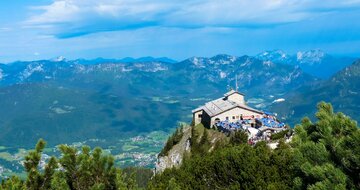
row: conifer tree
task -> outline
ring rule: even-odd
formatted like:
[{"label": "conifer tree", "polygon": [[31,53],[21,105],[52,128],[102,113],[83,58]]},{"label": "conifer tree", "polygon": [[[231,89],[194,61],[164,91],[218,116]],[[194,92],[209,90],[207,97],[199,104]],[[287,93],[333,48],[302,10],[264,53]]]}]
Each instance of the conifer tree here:
[{"label": "conifer tree", "polygon": [[247,143],[248,140],[248,136],[246,132],[242,131],[237,131],[233,133],[230,138],[230,143],[233,145],[243,144]]},{"label": "conifer tree", "polygon": [[59,171],[57,172],[55,172],[52,180],[51,181],[51,188],[49,189],[54,190],[70,190],[70,189],[66,181],[66,178],[63,172]]},{"label": "conifer tree", "polygon": [[126,176],[127,189],[130,190],[135,190],[139,187],[137,187],[135,172],[132,172],[127,178]]},{"label": "conifer tree", "polygon": [[55,158],[53,156],[50,160],[46,165],[43,173],[39,171],[39,165],[41,158],[44,147],[45,149],[46,142],[42,139],[40,139],[36,145],[35,150],[30,151],[26,157],[25,156],[24,166],[27,173],[26,188],[29,189],[37,190],[46,189],[50,189],[51,185],[51,181],[56,168],[57,168],[57,162]]},{"label": "conifer tree", "polygon": [[175,178],[171,178],[168,185],[167,190],[181,190],[181,187],[176,183],[176,179]]}]

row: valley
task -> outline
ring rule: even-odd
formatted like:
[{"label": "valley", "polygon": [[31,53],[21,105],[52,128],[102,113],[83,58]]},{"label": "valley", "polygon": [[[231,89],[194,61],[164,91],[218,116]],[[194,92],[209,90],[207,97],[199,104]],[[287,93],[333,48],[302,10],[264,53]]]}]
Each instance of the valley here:
[{"label": "valley", "polygon": [[[359,85],[349,81],[358,81],[359,72],[345,72],[358,69],[358,64],[351,65],[348,58],[344,58],[340,68],[331,71],[339,73],[328,79],[323,79],[321,75],[317,76],[312,73],[304,72],[300,66],[288,59],[279,59],[278,52],[267,52],[266,57],[252,56],[233,56],[221,54],[213,57],[194,57],[178,62],[165,58],[122,59],[68,60],[64,59],[46,60],[0,64],[0,172],[4,177],[14,173],[22,175],[21,162],[24,154],[41,138],[48,142],[48,149],[43,153],[49,156],[59,153],[56,147],[60,144],[68,144],[77,147],[88,145],[92,147],[99,146],[115,156],[116,163],[122,167],[137,166],[153,168],[158,153],[162,148],[166,140],[180,122],[191,123],[191,110],[214,98],[219,97],[235,85],[235,78],[238,78],[239,90],[247,96],[247,104],[259,110],[275,112],[279,114],[279,118],[292,126],[298,122],[300,118],[315,112],[315,104],[322,99],[332,103],[336,109],[359,120],[357,112]],[[315,51],[311,60],[311,52],[306,54],[309,60],[322,61],[326,56],[315,57],[320,53]],[[284,58],[293,56],[280,54]],[[315,70],[323,66],[316,65]],[[340,71],[344,66],[348,69]]]},{"label": "valley", "polygon": [[[105,154],[110,154],[114,156],[115,160],[115,165],[122,168],[126,167],[135,166],[149,168],[154,168],[158,152],[162,149],[163,145],[167,138],[168,134],[162,131],[153,131],[153,132],[126,138],[120,138],[116,141],[111,141],[104,139],[90,139],[79,142],[74,142],[68,145],[81,149],[84,146],[90,146],[91,148],[102,147]],[[0,146],[0,179],[15,175],[25,177],[23,166],[24,158],[30,149],[28,149],[17,147],[10,147]],[[44,169],[46,161],[47,163],[51,156],[59,156],[60,154],[57,146],[53,147],[49,147],[45,149],[42,155],[39,168]]]}]

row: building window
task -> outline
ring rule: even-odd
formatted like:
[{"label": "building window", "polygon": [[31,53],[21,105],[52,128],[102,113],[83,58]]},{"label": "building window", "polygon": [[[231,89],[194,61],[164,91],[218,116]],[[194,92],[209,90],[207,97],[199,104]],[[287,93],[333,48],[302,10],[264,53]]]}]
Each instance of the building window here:
[{"label": "building window", "polygon": [[233,121],[235,118],[235,116],[232,116]]},{"label": "building window", "polygon": [[199,113],[198,118],[202,118],[202,114],[200,114]]},{"label": "building window", "polygon": [[226,117],[226,120],[229,120],[229,117]]}]

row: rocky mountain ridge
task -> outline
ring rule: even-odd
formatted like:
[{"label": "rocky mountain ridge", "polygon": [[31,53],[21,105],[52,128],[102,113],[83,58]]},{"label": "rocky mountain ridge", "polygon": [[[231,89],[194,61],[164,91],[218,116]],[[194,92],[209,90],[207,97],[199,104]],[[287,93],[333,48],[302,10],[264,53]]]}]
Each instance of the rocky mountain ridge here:
[{"label": "rocky mountain ridge", "polygon": [[357,60],[351,65],[345,68],[327,80],[317,83],[317,85],[304,86],[297,91],[291,91],[284,95],[286,101],[274,104],[268,108],[277,112],[286,119],[296,120],[300,120],[302,117],[310,115],[315,112],[315,108],[313,105],[320,101],[326,101],[332,103],[335,109],[341,110],[341,111],[359,121],[360,119],[358,111],[360,108],[360,60]]},{"label": "rocky mountain ridge", "polygon": [[[99,137],[110,138],[157,130],[171,130],[176,126],[178,121],[191,122],[191,110],[208,101],[222,96],[224,92],[235,86],[235,79],[238,78],[239,90],[246,94],[247,103],[251,106],[261,110],[279,111],[273,106],[288,101],[286,94],[299,91],[298,89],[314,86],[323,81],[303,72],[301,68],[293,65],[262,60],[251,56],[243,56],[239,57],[221,54],[213,57],[193,57],[177,63],[160,62],[158,61],[129,63],[113,62],[109,60],[90,63],[89,61],[60,59],[57,61],[49,60],[25,62],[17,62],[10,64],[0,64],[1,77],[0,84],[0,128],[3,132],[0,135],[2,143],[19,144],[34,144],[39,137],[50,139],[49,144],[78,141]],[[73,134],[81,133],[82,135],[68,135],[69,131]],[[13,139],[19,139],[16,143]]]},{"label": "rocky mountain ridge", "polygon": [[312,75],[319,78],[326,79],[330,78],[334,74],[352,63],[357,58],[347,57],[337,57],[326,53],[318,49],[313,50],[305,51],[300,51],[294,54],[289,54],[284,51],[280,50],[266,51],[255,56],[257,58],[261,60],[274,62],[275,63],[280,63],[292,65],[300,67],[303,71]]}]

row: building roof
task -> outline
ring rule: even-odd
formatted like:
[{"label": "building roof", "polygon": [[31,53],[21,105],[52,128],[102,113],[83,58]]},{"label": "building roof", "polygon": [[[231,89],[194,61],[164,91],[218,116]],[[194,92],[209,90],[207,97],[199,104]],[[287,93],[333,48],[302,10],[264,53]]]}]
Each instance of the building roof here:
[{"label": "building roof", "polygon": [[239,94],[243,96],[244,96],[244,94],[239,92],[232,89],[233,90],[231,90],[223,95],[225,96],[223,97],[227,97],[235,93]]},{"label": "building roof", "polygon": [[[192,113],[194,113],[203,110],[211,117],[213,117],[220,114],[230,110],[237,107],[244,109],[262,114],[263,112],[260,111],[252,108],[244,104],[239,104],[235,102],[228,100],[223,97],[206,103],[205,105],[193,110]],[[231,91],[227,93],[226,92],[225,96],[228,94],[239,93],[235,91],[233,92]]]}]

